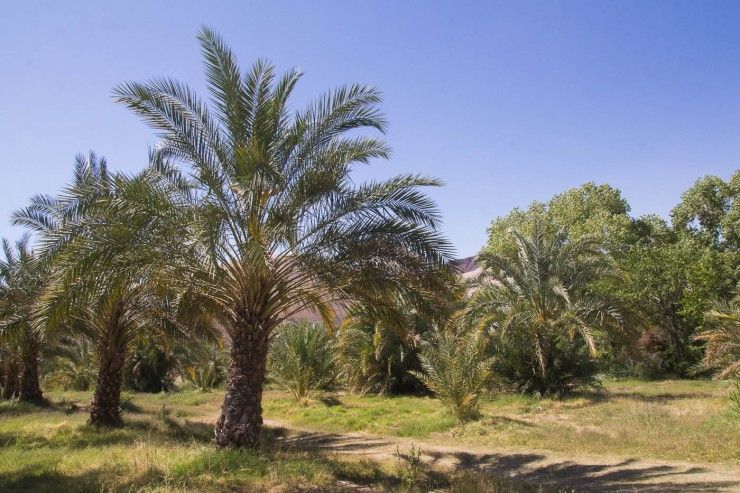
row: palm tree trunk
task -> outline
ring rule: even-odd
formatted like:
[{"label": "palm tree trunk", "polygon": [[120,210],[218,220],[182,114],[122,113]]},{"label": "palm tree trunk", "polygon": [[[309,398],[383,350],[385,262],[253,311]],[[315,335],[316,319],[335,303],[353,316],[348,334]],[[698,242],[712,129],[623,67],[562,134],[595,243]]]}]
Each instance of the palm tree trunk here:
[{"label": "palm tree trunk", "polygon": [[101,351],[95,391],[91,406],[89,423],[94,425],[113,426],[119,426],[123,424],[120,411],[120,403],[122,376],[125,357],[125,351],[119,348],[108,347],[106,351]]},{"label": "palm tree trunk", "polygon": [[27,342],[23,352],[22,370],[21,371],[19,387],[19,400],[26,402],[33,402],[38,403],[43,401],[43,396],[39,380],[39,360],[40,358],[38,341],[31,337]]},{"label": "palm tree trunk", "polygon": [[215,428],[215,441],[218,446],[230,446],[255,448],[259,446],[263,421],[261,404],[268,346],[267,331],[243,327],[232,342],[231,357],[226,392],[221,413]]}]

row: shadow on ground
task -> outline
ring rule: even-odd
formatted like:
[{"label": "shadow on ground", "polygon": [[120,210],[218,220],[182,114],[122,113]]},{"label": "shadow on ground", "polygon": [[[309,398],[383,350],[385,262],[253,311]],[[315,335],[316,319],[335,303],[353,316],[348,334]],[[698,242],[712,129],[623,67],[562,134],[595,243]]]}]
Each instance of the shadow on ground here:
[{"label": "shadow on ground", "polygon": [[[662,464],[652,464],[630,459],[621,462],[605,464],[568,461],[555,461],[540,454],[513,453],[479,454],[457,451],[427,450],[422,446],[422,456],[426,464],[452,468],[456,471],[474,470],[482,471],[500,479],[510,480],[513,484],[534,486],[540,491],[678,492],[712,492],[724,489],[733,490],[740,487],[740,483],[722,478],[706,479],[710,474],[704,468]],[[270,433],[274,443],[289,449],[310,450],[328,453],[350,453],[383,460],[400,454],[397,442],[377,437],[323,433],[292,432],[281,428],[273,428]]]}]

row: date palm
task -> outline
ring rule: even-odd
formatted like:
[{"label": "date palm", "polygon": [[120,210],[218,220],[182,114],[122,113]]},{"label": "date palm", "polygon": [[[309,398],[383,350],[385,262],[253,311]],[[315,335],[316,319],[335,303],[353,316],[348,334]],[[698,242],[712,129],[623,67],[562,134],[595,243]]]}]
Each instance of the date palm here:
[{"label": "date palm", "polygon": [[694,336],[695,340],[704,342],[706,346],[704,356],[699,367],[704,370],[714,370],[716,379],[731,378],[740,380],[740,294],[737,294],[734,299],[726,303],[719,303],[705,315],[707,328]]},{"label": "date palm", "polygon": [[500,340],[522,341],[532,349],[524,350],[533,355],[534,367],[520,373],[532,375],[526,386],[542,394],[566,391],[570,382],[562,382],[559,375],[552,375],[556,360],[569,357],[559,353],[558,345],[563,342],[567,345],[579,339],[591,355],[595,354],[599,332],[623,329],[623,317],[611,301],[591,290],[590,285],[593,281],[612,274],[609,264],[594,242],[587,238],[572,241],[564,231],[548,234],[539,222],[535,222],[532,234],[526,236],[515,230],[510,232],[516,242],[516,253],[507,256],[495,255],[484,252],[478,258],[485,269],[467,309],[466,318],[484,328]]},{"label": "date palm", "polygon": [[278,77],[273,66],[260,60],[243,74],[232,53],[215,33],[205,27],[199,35],[210,95],[210,104],[206,104],[186,85],[166,78],[118,85],[114,96],[160,132],[159,155],[181,161],[195,186],[193,206],[183,230],[182,242],[190,244],[197,257],[183,263],[183,274],[216,308],[216,315],[230,341],[230,365],[225,398],[215,432],[217,445],[257,447],[262,427],[261,402],[268,343],[275,328],[293,314],[311,308],[332,324],[334,307],[383,297],[390,290],[435,290],[433,269],[448,260],[449,245],[436,231],[440,217],[434,205],[417,187],[437,185],[436,180],[415,176],[400,176],[389,180],[355,184],[349,175],[353,166],[390,155],[383,140],[358,134],[359,129],[385,130],[386,123],[377,108],[380,92],[367,86],[349,85],[328,93],[302,111],[293,111],[288,101],[301,75],[296,69]]},{"label": "date palm", "polygon": [[30,402],[40,402],[44,399],[39,380],[39,370],[42,346],[44,339],[43,331],[39,330],[34,320],[34,306],[44,286],[43,263],[29,246],[29,238],[25,236],[12,247],[5,239],[1,244],[5,259],[0,260],[0,342],[4,346],[3,357],[5,380],[4,387],[8,398],[17,393],[20,400]]},{"label": "date palm", "polygon": [[[35,196],[28,207],[13,214],[14,224],[27,226],[37,232],[44,257],[52,266],[48,282],[38,301],[38,315],[48,330],[63,327],[68,334],[82,336],[91,341],[97,360],[96,386],[90,412],[90,423],[97,425],[117,425],[121,424],[120,403],[122,371],[131,345],[140,333],[157,329],[166,301],[161,276],[167,273],[156,260],[165,258],[164,249],[169,240],[163,226],[172,223],[161,219],[168,209],[167,188],[158,187],[164,166],[151,166],[139,175],[131,177],[109,172],[105,160],[91,153],[89,157],[78,156],[73,181],[58,197]],[[155,214],[153,203],[161,205]]]}]

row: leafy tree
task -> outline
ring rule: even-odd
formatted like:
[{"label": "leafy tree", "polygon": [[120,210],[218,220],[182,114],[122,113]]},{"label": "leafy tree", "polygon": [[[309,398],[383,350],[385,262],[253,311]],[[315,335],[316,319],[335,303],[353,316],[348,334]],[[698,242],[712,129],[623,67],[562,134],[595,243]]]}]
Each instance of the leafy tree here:
[{"label": "leafy tree", "polygon": [[[2,244],[4,259],[0,261],[0,337],[4,345],[5,381],[4,387],[9,397],[16,391],[20,400],[30,402],[41,402],[43,398],[40,382],[40,365],[41,351],[44,340],[44,332],[38,328],[35,318],[34,307],[44,284],[44,265],[28,245],[29,238],[26,236],[17,242],[14,249],[5,239]],[[17,385],[12,382],[13,378],[19,378]]]},{"label": "leafy tree", "polygon": [[579,187],[570,189],[553,197],[547,202],[534,202],[525,210],[516,208],[506,215],[495,219],[488,230],[489,239],[483,251],[496,255],[510,255],[516,253],[517,247],[514,238],[507,232],[513,228],[524,234],[531,234],[535,222],[550,235],[564,229],[573,240],[588,236],[601,248],[610,253],[621,251],[631,235],[631,222],[629,216],[629,206],[619,190],[605,184],[599,185],[589,182]]},{"label": "leafy tree", "polygon": [[[466,318],[488,332],[502,344],[515,343],[526,356],[519,361],[529,362],[531,367],[521,369],[522,381],[516,382],[521,387],[541,394],[562,393],[583,382],[564,381],[557,372],[557,362],[569,356],[582,357],[570,347],[580,344],[586,349],[586,355],[595,356],[601,334],[624,329],[623,318],[613,301],[589,288],[596,279],[612,275],[612,269],[606,256],[599,250],[597,242],[587,237],[575,240],[571,239],[562,231],[551,235],[539,221],[534,221],[530,236],[514,230],[511,233],[517,247],[516,253],[507,256],[484,253],[478,258],[486,268],[468,305]],[[563,353],[564,346],[569,350]]]},{"label": "leafy tree", "polygon": [[463,423],[479,416],[479,400],[490,380],[492,359],[486,355],[484,338],[478,332],[454,334],[450,331],[446,332],[437,331],[432,339],[424,342],[420,358],[423,372],[415,372],[416,376],[437,396],[453,416]]},{"label": "leafy tree", "polygon": [[335,340],[324,325],[303,321],[287,324],[276,331],[270,349],[269,372],[271,379],[284,388],[290,391],[296,399],[306,398],[311,393],[330,388],[336,382],[336,371]]},{"label": "leafy tree", "polygon": [[167,79],[122,84],[115,89],[115,97],[161,133],[160,156],[174,158],[188,166],[195,197],[180,239],[196,253],[181,271],[192,287],[214,304],[216,316],[231,343],[231,358],[225,398],[215,432],[217,445],[258,446],[262,423],[261,402],[269,338],[276,327],[302,309],[314,309],[331,323],[333,305],[362,303],[386,296],[388,291],[435,292],[437,281],[431,274],[448,259],[449,245],[436,231],[440,214],[418,187],[438,185],[436,180],[415,176],[401,176],[385,181],[356,184],[349,178],[352,167],[390,154],[383,141],[349,132],[368,128],[384,131],[386,123],[377,108],[380,92],[370,87],[354,85],[336,89],[302,111],[291,111],[288,100],[301,74],[295,69],[277,78],[274,67],[260,60],[243,74],[231,52],[217,35],[205,27],[199,35],[212,103],[206,106],[187,85]]},{"label": "leafy tree", "polygon": [[706,176],[700,179],[682,195],[681,202],[670,212],[674,228],[679,231],[685,231],[707,245],[730,248],[736,251],[740,248],[740,170],[735,172],[727,182],[716,176]]},{"label": "leafy tree", "polygon": [[639,309],[647,326],[647,335],[656,340],[660,358],[658,372],[687,375],[700,357],[700,348],[691,345],[692,333],[702,324],[704,312],[708,310],[713,299],[717,298],[726,299],[733,291],[736,277],[726,253],[706,246],[692,237],[678,234],[660,219],[651,217],[635,220],[642,237],[619,258],[620,267],[625,274],[621,282],[613,285],[613,292],[627,303]]}]

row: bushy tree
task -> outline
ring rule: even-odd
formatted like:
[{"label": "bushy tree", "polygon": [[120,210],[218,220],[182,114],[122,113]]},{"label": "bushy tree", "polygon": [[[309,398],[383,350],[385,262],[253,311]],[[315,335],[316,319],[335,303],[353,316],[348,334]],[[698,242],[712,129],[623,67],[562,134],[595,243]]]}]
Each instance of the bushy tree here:
[{"label": "bushy tree", "polygon": [[438,181],[418,176],[401,176],[384,181],[356,184],[349,176],[353,166],[389,156],[387,144],[376,138],[358,135],[357,129],[385,130],[385,122],[377,107],[380,92],[367,86],[351,85],[332,91],[301,111],[293,111],[288,101],[301,75],[296,69],[278,78],[272,65],[259,61],[243,73],[233,54],[216,34],[205,27],[199,35],[211,99],[209,106],[183,83],[167,79],[123,84],[115,88],[115,97],[160,132],[159,156],[174,158],[186,165],[194,188],[186,221],[181,224],[182,240],[195,253],[181,271],[189,284],[216,307],[216,315],[231,344],[230,365],[224,402],[216,427],[216,444],[257,447],[262,427],[261,403],[270,334],[283,322],[302,310],[313,309],[331,323],[333,306],[367,302],[386,296],[389,290],[433,293],[437,289],[431,273],[448,259],[449,244],[436,232],[440,214],[418,187],[438,185]]}]

